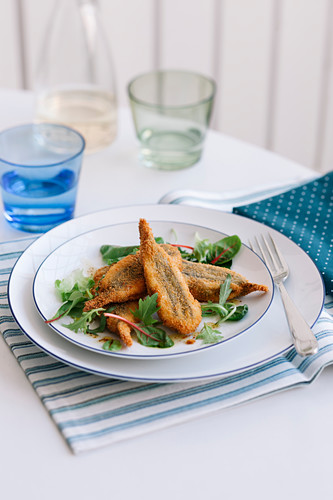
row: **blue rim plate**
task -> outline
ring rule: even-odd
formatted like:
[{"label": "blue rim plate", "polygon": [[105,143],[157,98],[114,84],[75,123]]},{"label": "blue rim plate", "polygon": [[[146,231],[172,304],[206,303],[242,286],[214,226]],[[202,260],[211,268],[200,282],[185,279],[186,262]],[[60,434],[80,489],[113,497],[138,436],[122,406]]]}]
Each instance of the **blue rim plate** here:
[{"label": "blue rim plate", "polygon": [[[138,238],[138,220],[119,224],[114,224],[81,234],[61,245],[44,260],[37,271],[33,284],[33,295],[36,306],[44,321],[52,318],[62,303],[56,297],[54,283],[56,279],[62,279],[79,267],[89,269],[103,267],[103,263],[98,249],[105,244],[126,245],[139,245]],[[267,268],[260,258],[249,248],[244,245],[233,261],[232,269],[247,277],[250,281],[266,285],[270,289],[268,293],[257,293],[243,297],[242,302],[248,304],[249,312],[241,321],[224,323],[219,328],[223,337],[223,344],[246,332],[255,325],[264,315],[270,307],[274,293],[273,280]],[[203,344],[201,339],[192,344],[187,344],[184,337],[168,332],[175,342],[174,346],[166,349],[151,348],[140,345],[136,340],[130,348],[124,346],[122,350],[117,352],[104,350],[102,346],[105,339],[105,332],[94,336],[73,332],[63,325],[72,321],[68,318],[62,319],[47,324],[63,337],[79,346],[102,354],[133,359],[156,359],[188,355],[209,349],[215,348],[220,344]],[[194,246],[196,232],[203,238],[207,238],[211,241],[216,241],[227,235],[198,225],[180,223],[176,221],[159,221],[155,220],[151,223],[155,236],[163,236],[165,241],[171,241],[177,234],[177,243]],[[212,318],[202,322],[197,331],[202,328],[205,322],[212,322]]]},{"label": "blue rim plate", "polygon": [[168,205],[136,205],[110,209],[86,215],[65,223],[53,229],[31,244],[18,260],[11,273],[8,292],[10,307],[17,323],[30,340],[53,357],[67,364],[98,375],[126,380],[153,382],[176,382],[217,378],[244,371],[275,358],[292,347],[288,327],[280,300],[276,293],[269,309],[260,321],[244,335],[239,335],[231,341],[220,344],[213,349],[208,349],[186,356],[152,360],[148,363],[140,359],[128,359],[112,356],[105,356],[87,349],[83,349],[59,335],[46,325],[35,307],[32,292],[32,288],[35,275],[42,262],[56,249],[68,241],[80,235],[114,223],[123,224],[143,217],[148,220],[171,221],[205,227],[213,231],[239,235],[244,243],[256,234],[264,232],[271,232],[285,256],[291,268],[291,275],[287,282],[288,290],[308,322],[312,326],[317,320],[322,310],[325,295],[321,275],[308,255],[290,240],[275,230],[269,229],[257,222],[237,215],[202,208]]}]

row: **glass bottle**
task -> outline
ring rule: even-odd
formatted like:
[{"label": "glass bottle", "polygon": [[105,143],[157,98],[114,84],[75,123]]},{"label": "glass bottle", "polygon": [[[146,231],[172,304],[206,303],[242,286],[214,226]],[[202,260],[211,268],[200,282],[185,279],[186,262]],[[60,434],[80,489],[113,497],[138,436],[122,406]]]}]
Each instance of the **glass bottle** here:
[{"label": "glass bottle", "polygon": [[86,152],[92,152],[101,149],[112,143],[116,136],[117,130],[117,107],[114,74],[111,56],[106,38],[100,18],[98,6],[96,0],[56,0],[42,47],[36,78],[37,103],[36,118],[37,122],[48,122],[65,124],[79,131],[84,137],[86,141]]}]

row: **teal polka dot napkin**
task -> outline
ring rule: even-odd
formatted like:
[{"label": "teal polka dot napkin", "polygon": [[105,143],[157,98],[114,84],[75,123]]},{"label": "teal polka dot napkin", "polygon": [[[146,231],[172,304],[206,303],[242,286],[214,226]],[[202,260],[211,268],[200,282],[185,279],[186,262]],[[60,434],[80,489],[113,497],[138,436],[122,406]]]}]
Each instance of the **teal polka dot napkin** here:
[{"label": "teal polka dot napkin", "polygon": [[307,252],[317,266],[322,275],[325,285],[327,294],[333,294],[333,218],[332,214],[333,204],[333,171],[302,186],[295,188],[283,193],[258,202],[234,208],[233,212],[259,221],[279,231],[291,239]]}]

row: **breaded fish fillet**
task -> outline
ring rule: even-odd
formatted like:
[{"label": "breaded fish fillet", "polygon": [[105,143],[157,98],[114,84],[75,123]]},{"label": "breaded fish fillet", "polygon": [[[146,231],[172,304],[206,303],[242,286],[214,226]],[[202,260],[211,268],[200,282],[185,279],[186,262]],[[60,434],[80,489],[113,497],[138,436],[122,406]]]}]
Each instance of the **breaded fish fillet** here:
[{"label": "breaded fish fillet", "polygon": [[98,295],[85,303],[84,311],[88,311],[92,309],[102,307],[107,304],[112,303],[120,303],[139,298],[144,297],[146,293],[146,287],[142,268],[138,254],[134,254],[125,257],[116,263],[110,266],[104,277],[100,280],[99,284]]},{"label": "breaded fish fillet", "polygon": [[140,258],[143,266],[145,279],[148,292],[151,295],[157,292],[158,296],[157,303],[160,308],[158,314],[164,325],[176,330],[180,333],[185,335],[194,332],[201,320],[201,307],[198,301],[194,299],[190,292],[183,275],[175,261],[168,255],[166,251],[155,242],[151,228],[145,219],[140,219],[139,225],[140,239]]},{"label": "breaded fish fillet", "polygon": [[99,284],[102,278],[104,277],[110,266],[106,265],[101,268],[97,269],[93,277],[94,282],[95,284],[91,291],[93,294],[97,294],[99,289]]},{"label": "breaded fish fillet", "polygon": [[[133,343],[131,335],[131,326],[124,322],[116,318],[107,317],[106,324],[108,329],[113,333],[118,334],[123,342],[126,346],[130,347]],[[125,303],[117,304],[111,312],[125,318],[132,322],[138,322],[131,311],[134,311],[138,306],[138,301],[130,301]]]},{"label": "breaded fish fillet", "polygon": [[141,294],[145,291],[145,285],[144,278],[138,254],[133,254],[125,257],[116,263],[110,266],[104,277],[100,282],[100,291],[116,291],[117,294],[130,289],[130,293]]},{"label": "breaded fish fillet", "polygon": [[183,260],[182,263],[182,271],[184,275],[190,291],[195,298],[201,302],[206,302],[210,301],[215,302],[219,301],[220,286],[225,280],[229,273],[231,276],[231,282],[230,287],[232,291],[227,299],[230,299],[246,295],[252,292],[257,291],[267,292],[268,288],[264,285],[260,285],[248,282],[245,277],[229,269],[208,264],[204,264]]},{"label": "breaded fish fillet", "polygon": [[[105,266],[97,270],[94,276],[95,286],[92,290],[97,292],[97,296],[86,302],[84,311],[88,311],[92,309],[102,307],[107,304],[112,303],[120,303],[135,299],[142,298],[147,294],[146,286],[143,269],[140,259],[140,251],[135,254],[126,256],[118,262],[109,266]],[[181,255],[179,249],[167,244],[162,244],[161,247],[165,249],[175,262],[179,268],[182,264]]]}]

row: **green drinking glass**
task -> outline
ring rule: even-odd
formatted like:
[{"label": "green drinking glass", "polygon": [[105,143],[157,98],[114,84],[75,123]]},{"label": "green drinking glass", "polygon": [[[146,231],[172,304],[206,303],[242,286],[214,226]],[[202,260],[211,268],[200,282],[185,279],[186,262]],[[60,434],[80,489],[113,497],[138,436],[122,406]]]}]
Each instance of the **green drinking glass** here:
[{"label": "green drinking glass", "polygon": [[147,73],[136,77],[128,84],[128,93],[136,132],[140,145],[140,158],[145,166],[167,170],[174,170],[188,167],[196,163],[201,157],[206,134],[210,121],[216,89],[216,84],[212,79],[203,75],[187,71],[173,70],[166,70]]}]

